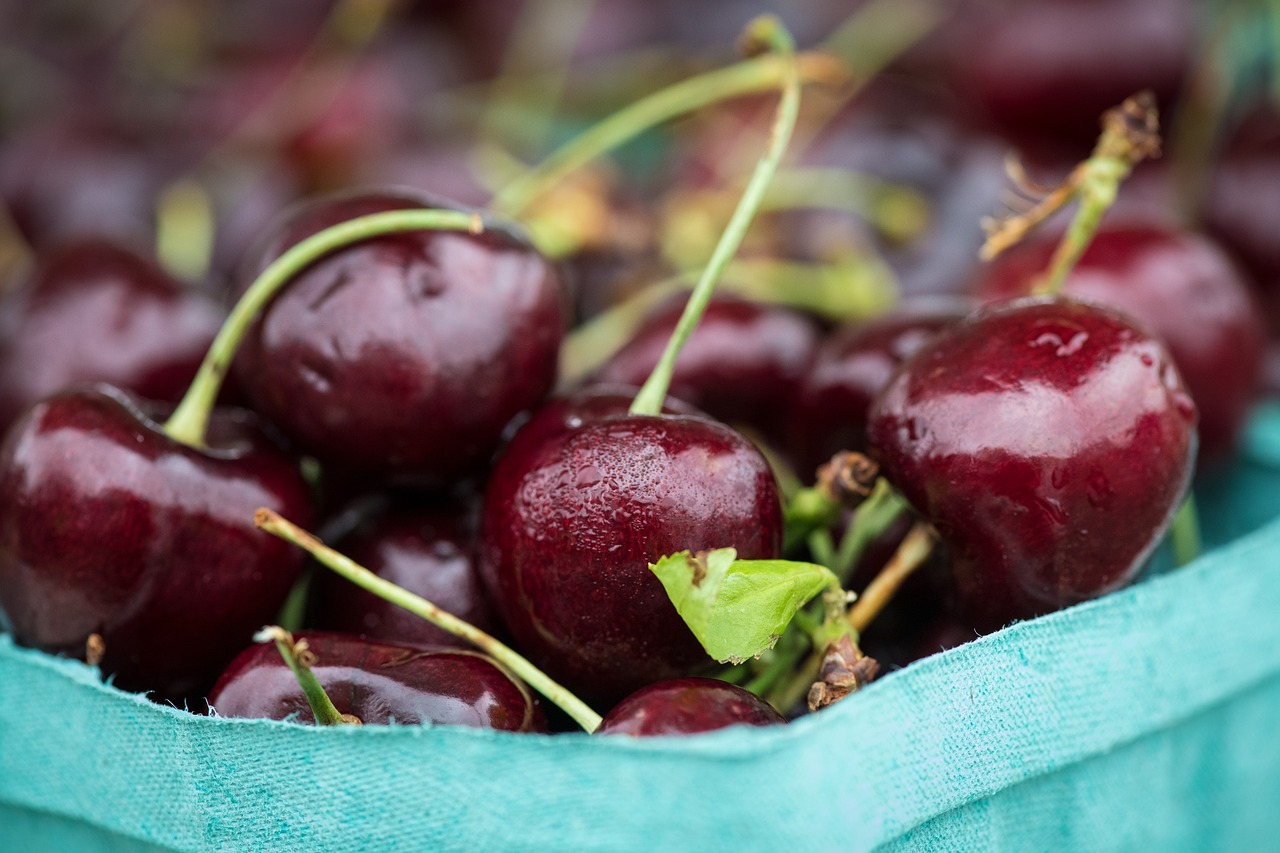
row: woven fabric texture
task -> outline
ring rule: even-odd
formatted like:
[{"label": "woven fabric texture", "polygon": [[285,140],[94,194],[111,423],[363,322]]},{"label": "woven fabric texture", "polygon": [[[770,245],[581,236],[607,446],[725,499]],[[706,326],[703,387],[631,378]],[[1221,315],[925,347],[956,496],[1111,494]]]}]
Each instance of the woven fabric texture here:
[{"label": "woven fabric texture", "polygon": [[89,668],[0,642],[0,850],[269,850],[815,850],[1266,849],[1280,843],[1280,618],[1280,456],[1280,408],[1258,414],[1241,465],[1204,483],[1200,498],[1207,541],[1217,546],[1195,562],[1099,600],[1013,626],[885,677],[849,700],[790,726],[669,739],[516,736],[445,727],[313,728],[275,722],[200,718],[103,686]]}]

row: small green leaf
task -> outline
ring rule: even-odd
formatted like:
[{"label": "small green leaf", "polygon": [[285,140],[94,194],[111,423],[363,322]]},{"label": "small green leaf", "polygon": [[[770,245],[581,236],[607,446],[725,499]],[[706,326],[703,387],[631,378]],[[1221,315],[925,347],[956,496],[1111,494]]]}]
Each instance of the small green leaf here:
[{"label": "small green leaf", "polygon": [[839,583],[828,568],[816,564],[782,560],[737,560],[735,548],[723,548],[692,555],[686,551],[665,557],[649,566],[664,586],[677,610],[708,653],[720,662],[738,664],[771,648],[799,609],[822,590]]}]

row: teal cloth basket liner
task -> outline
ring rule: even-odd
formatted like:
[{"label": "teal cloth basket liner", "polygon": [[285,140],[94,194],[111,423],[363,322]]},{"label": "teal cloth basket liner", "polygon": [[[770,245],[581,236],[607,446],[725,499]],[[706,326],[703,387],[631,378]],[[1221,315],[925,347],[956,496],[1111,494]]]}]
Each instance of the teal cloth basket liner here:
[{"label": "teal cloth basket liner", "polygon": [[1280,520],[1280,407],[1265,407],[1256,415],[1239,465],[1201,485],[1198,493],[1209,552],[1190,565],[1060,613],[1015,625],[887,676],[848,700],[787,727],[730,730],[682,740],[519,736],[447,727],[314,728],[276,722],[201,718],[101,685],[89,667],[15,647],[0,637],[0,849],[11,850],[437,850],[1142,849],[1280,850]]}]

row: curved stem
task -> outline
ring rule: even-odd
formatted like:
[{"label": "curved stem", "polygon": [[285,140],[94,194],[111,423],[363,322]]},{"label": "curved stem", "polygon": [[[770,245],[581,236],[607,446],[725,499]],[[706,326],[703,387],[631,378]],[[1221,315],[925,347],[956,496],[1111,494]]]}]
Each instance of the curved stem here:
[{"label": "curved stem", "polygon": [[563,710],[588,732],[594,732],[601,722],[601,716],[579,699],[566,688],[553,680],[517,652],[487,633],[443,610],[427,600],[383,579],[344,555],[326,546],[313,536],[269,509],[263,508],[256,511],[254,520],[257,527],[305,550],[321,564],[367,591],[418,616],[436,626],[472,644],[501,663],[532,687]]},{"label": "curved stem", "polygon": [[297,680],[311,708],[316,724],[322,726],[346,724],[360,724],[359,719],[351,715],[343,715],[334,705],[311,668],[314,662],[314,655],[307,650],[305,640],[296,641],[290,632],[278,626],[265,626],[254,638],[258,642],[274,642],[281,656]]},{"label": "curved stem", "polygon": [[[633,103],[589,129],[554,152],[538,166],[510,183],[496,195],[490,207],[507,215],[517,216],[567,175],[602,154],[634,138],[644,131],[682,115],[729,98],[776,89],[791,73],[792,62],[777,54],[759,57],[682,81]],[[819,54],[807,54],[795,58],[796,73],[807,82],[839,82],[845,75],[843,64],[831,57]]]},{"label": "curved stem", "polygon": [[[1041,200],[1025,212],[1000,220],[984,220],[983,226],[988,236],[980,251],[981,259],[990,260],[1021,240],[1031,229],[1073,200],[1080,199],[1080,206],[1067,231],[1056,248],[1046,272],[1034,284],[1031,292],[1038,295],[1055,294],[1060,290],[1067,276],[1088,247],[1105,213],[1114,202],[1120,184],[1141,160],[1159,155],[1160,145],[1158,113],[1153,93],[1145,90],[1104,114],[1102,132],[1090,157],[1076,166],[1061,185],[1044,194]],[[1035,189],[1028,185],[1014,161],[1011,175],[1025,192],[1034,193]]]},{"label": "curved stem", "polygon": [[447,210],[414,209],[383,212],[353,219],[328,228],[296,244],[269,265],[250,286],[233,309],[214,340],[190,387],[164,427],[164,431],[174,440],[195,448],[203,447],[208,419],[233,357],[246,331],[265,305],[284,285],[305,268],[328,253],[360,241],[387,234],[419,230],[452,230],[479,233],[486,227],[479,214]]},{"label": "curved stem", "polygon": [[720,277],[738,249],[778,167],[792,135],[798,114],[800,95],[800,78],[794,55],[791,36],[777,19],[766,16],[753,21],[749,33],[776,53],[781,64],[782,95],[768,148],[756,168],[702,275],[694,288],[672,335],[656,366],[637,395],[630,409],[631,414],[658,415],[661,411],[679,353],[705,311]]},{"label": "curved stem", "polygon": [[924,522],[916,522],[893,556],[865,589],[848,612],[848,620],[853,629],[861,634],[888,604],[905,581],[928,557],[933,550],[935,538],[932,527]]}]

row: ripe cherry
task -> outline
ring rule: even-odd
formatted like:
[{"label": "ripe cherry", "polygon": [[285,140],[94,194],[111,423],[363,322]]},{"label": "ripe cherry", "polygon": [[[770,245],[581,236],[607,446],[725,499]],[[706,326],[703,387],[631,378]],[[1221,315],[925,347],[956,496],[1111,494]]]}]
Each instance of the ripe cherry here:
[{"label": "ripe cherry", "polygon": [[[329,254],[300,273],[275,297],[249,331],[235,366],[252,403],[302,449],[335,470],[438,488],[485,466],[510,420],[541,402],[554,381],[557,354],[565,323],[564,295],[554,267],[521,238],[490,228],[481,234],[419,231],[370,238]],[[425,198],[385,193],[368,193],[326,199],[301,209],[276,229],[259,255],[254,273],[289,247],[329,225],[368,213],[440,206]]]},{"label": "ripe cherry", "polygon": [[6,295],[3,316],[8,327],[0,344],[0,425],[8,425],[24,407],[75,384],[105,382],[133,392],[146,399],[176,402],[192,379],[221,322],[223,313],[206,298],[186,292],[153,262],[120,245],[94,238],[65,244],[40,254],[30,278],[16,291]]},{"label": "ripe cherry", "polygon": [[688,674],[711,663],[647,565],[668,554],[732,546],[744,560],[777,558],[781,541],[781,507],[773,475],[763,457],[747,440],[729,428],[701,417],[628,415],[607,417],[562,431],[545,430],[537,440],[522,442],[519,433],[497,464],[486,490],[480,540],[481,575],[492,583],[496,603],[514,639],[534,662],[578,694],[613,701],[652,681]]},{"label": "ripe cherry", "polygon": [[[382,643],[368,643],[350,635],[322,632],[305,632],[298,635],[317,660],[311,668],[336,708],[366,724],[445,724],[523,732],[545,731],[547,725],[539,704],[527,687],[486,655],[455,649],[424,650]],[[209,703],[219,716],[277,719],[296,718],[299,722],[314,723],[312,711],[296,678],[272,644],[257,644],[243,651],[226,669],[211,693]]]},{"label": "ripe cherry", "polygon": [[[767,306],[732,297],[720,296],[713,299],[677,360],[669,394],[728,424],[751,426],[772,442],[781,438],[784,417],[817,347],[819,334],[816,324],[800,313],[784,308]],[[633,336],[631,340],[597,371],[593,381],[640,386],[656,365],[684,308],[682,299],[654,313]]]},{"label": "ripe cherry", "polygon": [[162,412],[109,386],[58,395],[36,405],[14,424],[0,449],[0,604],[17,643],[81,658],[93,633],[106,643],[101,669],[125,689],[154,691],[161,699],[199,698],[257,627],[274,617],[302,567],[299,553],[253,527],[254,508],[266,504],[299,518],[309,518],[309,494],[295,464],[267,442],[248,413],[215,412],[207,436],[208,447],[199,451],[170,438],[157,421]]},{"label": "ripe cherry", "polygon": [[649,685],[628,696],[606,715],[595,733],[640,736],[681,735],[710,731],[733,725],[761,726],[787,723],[786,719],[768,703],[743,688],[713,678],[687,677],[666,680]]},{"label": "ripe cherry", "polygon": [[935,337],[902,366],[872,406],[867,436],[884,474],[937,529],[951,549],[959,591],[971,613],[986,627],[1056,609],[1113,590],[1134,578],[1170,523],[1189,483],[1195,452],[1196,409],[1164,345],[1127,319],[1101,307],[1059,299],[1028,299],[984,309]]},{"label": "ripe cherry", "polygon": [[[495,633],[498,621],[474,566],[475,516],[467,506],[439,506],[400,506],[372,518],[334,544],[344,553],[379,576],[425,598],[488,633]],[[344,632],[371,639],[411,646],[467,646],[460,639],[353,585],[328,571],[314,576],[308,622],[315,627]]]}]

